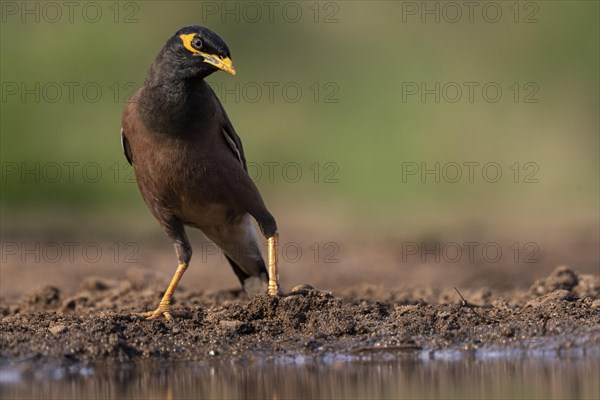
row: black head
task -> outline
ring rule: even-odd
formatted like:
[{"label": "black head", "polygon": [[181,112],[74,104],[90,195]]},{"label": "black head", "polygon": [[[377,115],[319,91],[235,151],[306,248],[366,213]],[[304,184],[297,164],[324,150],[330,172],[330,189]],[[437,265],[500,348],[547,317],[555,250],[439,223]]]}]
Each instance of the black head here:
[{"label": "black head", "polygon": [[236,72],[230,57],[230,52],[224,41],[215,33],[204,27],[194,25],[182,28],[176,32],[174,36],[169,39],[163,49],[176,64],[175,67],[191,75],[204,77],[220,69],[235,76]]}]

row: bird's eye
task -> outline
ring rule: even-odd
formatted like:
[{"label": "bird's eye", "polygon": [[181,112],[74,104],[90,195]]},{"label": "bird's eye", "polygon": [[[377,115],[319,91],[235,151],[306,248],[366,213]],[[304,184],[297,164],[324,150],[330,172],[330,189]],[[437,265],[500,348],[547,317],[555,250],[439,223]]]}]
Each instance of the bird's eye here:
[{"label": "bird's eye", "polygon": [[199,37],[195,37],[191,42],[192,46],[196,49],[199,50],[201,49],[203,44],[202,41]]}]

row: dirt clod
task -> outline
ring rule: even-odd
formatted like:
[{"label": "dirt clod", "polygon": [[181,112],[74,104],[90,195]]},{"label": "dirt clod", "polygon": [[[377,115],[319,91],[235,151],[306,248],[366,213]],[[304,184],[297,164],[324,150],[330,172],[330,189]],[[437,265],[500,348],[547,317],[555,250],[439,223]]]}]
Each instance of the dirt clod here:
[{"label": "dirt clod", "polygon": [[540,296],[548,294],[559,289],[570,291],[576,286],[579,280],[577,274],[572,270],[565,266],[559,266],[553,271],[551,275],[543,279],[537,281],[531,286],[530,291],[532,294]]}]

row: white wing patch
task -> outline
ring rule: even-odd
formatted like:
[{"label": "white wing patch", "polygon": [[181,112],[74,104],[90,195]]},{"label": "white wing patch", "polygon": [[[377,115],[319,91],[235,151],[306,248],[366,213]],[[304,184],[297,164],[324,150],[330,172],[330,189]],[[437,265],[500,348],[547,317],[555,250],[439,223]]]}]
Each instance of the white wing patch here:
[{"label": "white wing patch", "polygon": [[224,128],[223,130],[222,128],[222,132],[227,142],[237,157],[239,161],[239,162],[243,164],[243,160],[242,159],[241,154],[237,146],[233,140],[227,133]]}]

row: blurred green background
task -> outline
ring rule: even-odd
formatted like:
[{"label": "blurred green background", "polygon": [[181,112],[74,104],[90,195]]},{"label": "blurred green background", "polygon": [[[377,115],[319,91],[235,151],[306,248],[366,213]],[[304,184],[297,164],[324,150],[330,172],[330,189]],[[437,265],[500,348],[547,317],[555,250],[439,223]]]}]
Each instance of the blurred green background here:
[{"label": "blurred green background", "polygon": [[[238,76],[216,73],[208,79],[217,90],[243,142],[248,160],[255,164],[253,174],[269,206],[281,215],[335,215],[323,223],[363,226],[366,232],[443,221],[475,221],[486,226],[534,226],[541,230],[586,221],[597,231],[599,195],[599,3],[594,1],[508,2],[478,3],[471,16],[460,1],[449,8],[445,2],[254,2],[137,1],[133,2],[78,2],[71,15],[65,5],[56,10],[42,2],[3,2],[1,33],[1,203],[3,228],[43,224],[33,216],[55,214],[52,224],[78,215],[113,222],[127,217],[130,225],[147,224],[157,230],[145,208],[121,151],[119,138],[121,111],[133,88],[143,82],[147,69],[166,40],[181,26],[198,23],[214,30],[229,44]],[[403,165],[433,167],[440,162],[440,183],[431,175],[403,175]],[[501,168],[502,176],[495,184],[485,181],[481,167],[489,162]],[[406,88],[433,88],[440,83],[439,95],[408,94]],[[454,171],[451,163],[463,164],[462,178],[453,184]],[[471,183],[465,162],[479,163]],[[267,178],[270,162],[277,162],[272,181]],[[476,82],[471,102],[465,82]],[[503,90],[497,101],[490,101],[497,86]],[[456,86],[464,89],[457,99]]]}]

